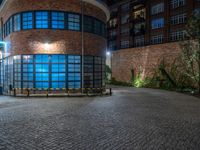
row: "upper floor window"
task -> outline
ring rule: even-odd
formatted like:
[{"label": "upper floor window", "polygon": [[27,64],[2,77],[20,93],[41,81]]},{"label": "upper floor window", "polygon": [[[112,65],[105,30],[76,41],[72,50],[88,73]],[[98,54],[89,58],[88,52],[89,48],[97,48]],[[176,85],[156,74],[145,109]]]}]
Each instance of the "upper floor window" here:
[{"label": "upper floor window", "polygon": [[97,20],[95,20],[94,25],[94,33],[99,34],[101,34],[101,22]]},{"label": "upper floor window", "polygon": [[21,16],[22,15],[18,14],[14,16],[14,31],[19,31],[21,28]]},{"label": "upper floor window", "polygon": [[184,14],[181,14],[174,16],[171,17],[171,24],[175,25],[176,24],[185,23],[186,21],[187,16],[185,12]]},{"label": "upper floor window", "polygon": [[160,4],[153,5],[151,8],[151,14],[154,15],[159,13],[164,12],[164,3],[158,3]]},{"label": "upper floor window", "polygon": [[65,20],[64,13],[60,12],[52,12],[51,20],[52,22],[52,28],[55,29],[64,29],[65,27]]},{"label": "upper floor window", "polygon": [[129,19],[128,21],[129,17],[129,14],[125,14],[127,15],[121,16],[121,24],[123,24],[128,23]]},{"label": "upper floor window", "polygon": [[186,0],[171,0],[171,6],[173,9],[178,7],[183,6],[186,4]]},{"label": "upper floor window", "polygon": [[79,31],[80,29],[80,15],[76,14],[68,14],[68,29],[71,30],[75,30]]},{"label": "upper floor window", "polygon": [[84,19],[84,31],[87,32],[93,32],[93,19],[90,17],[85,16]]},{"label": "upper floor window", "polygon": [[152,20],[152,24],[151,22],[152,29],[156,29],[164,27],[164,18],[158,18],[160,19],[156,19]]},{"label": "upper floor window", "polygon": [[125,12],[129,11],[130,7],[130,4],[129,3],[125,3],[127,4],[123,4],[121,7],[121,11],[123,12]]},{"label": "upper floor window", "polygon": [[26,12],[28,13],[23,13],[22,16],[22,28],[25,29],[32,29],[33,27],[33,16],[32,12]]},{"label": "upper floor window", "polygon": [[40,29],[45,28],[43,29],[49,28],[48,19],[49,16],[47,11],[38,11],[40,12],[36,12],[36,28],[42,28]]},{"label": "upper floor window", "polygon": [[158,34],[160,35],[155,35],[151,36],[151,43],[154,44],[158,44],[163,43],[163,34]]},{"label": "upper floor window", "polygon": [[185,38],[186,34],[185,30],[178,30],[180,31],[175,31],[170,33],[170,40],[172,41],[176,41],[183,40]]},{"label": "upper floor window", "polygon": [[128,48],[130,43],[128,39],[122,39],[120,43],[121,48]]}]

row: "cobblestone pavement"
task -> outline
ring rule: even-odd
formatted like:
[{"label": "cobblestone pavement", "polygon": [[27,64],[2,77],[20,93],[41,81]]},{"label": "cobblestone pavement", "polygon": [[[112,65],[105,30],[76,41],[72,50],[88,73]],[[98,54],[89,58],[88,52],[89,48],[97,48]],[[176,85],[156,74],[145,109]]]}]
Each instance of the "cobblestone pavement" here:
[{"label": "cobblestone pavement", "polygon": [[127,149],[136,150],[200,150],[200,99],[177,93],[158,90],[147,89],[115,88],[113,96],[109,97],[72,98],[36,98],[24,99],[8,97],[0,97],[0,150],[62,150],[66,149],[85,150],[123,150]]}]

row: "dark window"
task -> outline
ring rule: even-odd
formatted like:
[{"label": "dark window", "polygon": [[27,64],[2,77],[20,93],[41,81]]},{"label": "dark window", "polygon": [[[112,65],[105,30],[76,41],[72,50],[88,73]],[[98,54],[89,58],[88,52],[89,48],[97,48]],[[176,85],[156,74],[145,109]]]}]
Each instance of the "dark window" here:
[{"label": "dark window", "polygon": [[97,20],[95,20],[94,25],[94,32],[95,34],[99,34],[100,36],[101,32],[101,22]]},{"label": "dark window", "polygon": [[84,31],[87,32],[93,32],[93,19],[90,17],[85,16],[84,19]]}]

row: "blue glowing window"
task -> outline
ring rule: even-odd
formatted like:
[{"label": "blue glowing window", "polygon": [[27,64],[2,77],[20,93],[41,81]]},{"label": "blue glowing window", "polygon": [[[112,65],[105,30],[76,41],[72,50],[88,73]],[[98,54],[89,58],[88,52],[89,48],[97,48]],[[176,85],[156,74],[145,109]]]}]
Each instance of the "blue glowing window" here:
[{"label": "blue glowing window", "polygon": [[65,73],[52,73],[52,81],[65,81]]},{"label": "blue glowing window", "polygon": [[33,72],[33,64],[23,64],[23,72]]},{"label": "blue glowing window", "polygon": [[80,81],[81,79],[80,80],[81,76],[80,78],[80,73],[68,73],[68,80],[71,81]]},{"label": "blue glowing window", "polygon": [[36,73],[36,81],[48,81],[49,79],[49,74],[47,73]]},{"label": "blue glowing window", "polygon": [[158,18],[160,19],[156,19],[152,20],[151,24],[152,28],[152,29],[156,29],[164,27],[164,18]]},{"label": "blue glowing window", "polygon": [[21,29],[21,16],[22,15],[18,14],[14,16],[14,31],[20,31]]},{"label": "blue glowing window", "polygon": [[64,23],[65,25],[65,20],[64,13],[60,12],[52,12],[51,21],[52,19],[52,28],[55,29],[64,29],[65,27]]},{"label": "blue glowing window", "polygon": [[44,72],[42,73],[47,72],[49,71],[49,67],[48,64],[36,64],[36,72]]},{"label": "blue glowing window", "polygon": [[44,29],[49,28],[48,20],[49,14],[48,16],[48,12],[44,11],[38,11],[40,12],[36,12],[36,28]]},{"label": "blue glowing window", "polygon": [[65,72],[66,70],[65,64],[52,64],[52,72]]},{"label": "blue glowing window", "polygon": [[22,16],[22,28],[25,29],[32,29],[33,27],[33,16],[32,12],[26,12],[28,13],[23,13]]},{"label": "blue glowing window", "polygon": [[68,71],[71,72],[80,72],[81,68],[80,69],[80,64],[68,64]]},{"label": "blue glowing window", "polygon": [[51,60],[52,63],[65,63],[65,55],[52,55]]},{"label": "blue glowing window", "polygon": [[48,63],[49,61],[48,55],[36,55],[35,60],[36,63]]},{"label": "blue glowing window", "polygon": [[76,56],[70,55],[68,57],[68,63],[80,63],[81,61],[81,57],[80,56]]},{"label": "blue glowing window", "polygon": [[36,88],[48,88],[49,87],[49,83],[47,82],[36,82]]},{"label": "blue glowing window", "polygon": [[23,55],[23,63],[33,63],[33,55]]},{"label": "blue glowing window", "polygon": [[52,82],[52,88],[65,88],[65,82]]},{"label": "blue glowing window", "polygon": [[23,73],[23,81],[33,81],[33,73]]},{"label": "blue glowing window", "polygon": [[80,15],[76,14],[68,14],[68,29],[71,30],[75,30],[80,31]]}]

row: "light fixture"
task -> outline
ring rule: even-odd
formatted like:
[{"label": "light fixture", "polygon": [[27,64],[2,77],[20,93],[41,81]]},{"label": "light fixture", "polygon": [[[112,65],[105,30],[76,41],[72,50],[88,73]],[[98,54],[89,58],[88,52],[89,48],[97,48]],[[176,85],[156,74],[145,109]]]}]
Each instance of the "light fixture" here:
[{"label": "light fixture", "polygon": [[50,44],[49,43],[45,43],[44,46],[45,50],[49,50],[50,46]]},{"label": "light fixture", "polygon": [[107,51],[106,54],[108,56],[110,56],[111,52],[110,54],[110,51]]}]

